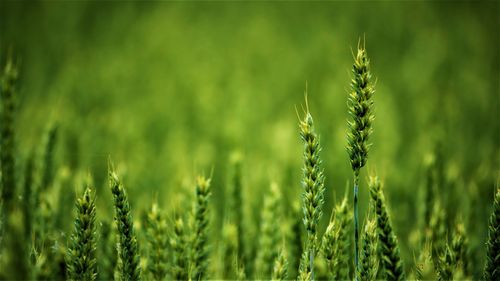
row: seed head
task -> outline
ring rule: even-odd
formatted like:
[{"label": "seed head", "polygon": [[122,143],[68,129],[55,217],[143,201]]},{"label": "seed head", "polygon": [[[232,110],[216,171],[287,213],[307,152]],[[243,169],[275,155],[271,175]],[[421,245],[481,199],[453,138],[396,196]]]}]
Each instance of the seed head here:
[{"label": "seed head", "polygon": [[374,86],[371,81],[370,63],[364,46],[358,46],[358,50],[352,70],[351,91],[348,98],[348,111],[351,118],[348,122],[349,129],[347,150],[349,155],[351,165],[354,172],[357,175],[359,171],[366,163],[369,147],[368,139],[372,131],[372,122],[374,118],[372,111],[373,104],[372,97],[375,91]]}]

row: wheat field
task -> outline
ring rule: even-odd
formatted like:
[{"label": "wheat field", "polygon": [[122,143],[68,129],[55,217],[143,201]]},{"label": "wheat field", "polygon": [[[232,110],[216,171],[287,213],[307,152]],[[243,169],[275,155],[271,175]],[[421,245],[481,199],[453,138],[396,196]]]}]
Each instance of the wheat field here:
[{"label": "wheat field", "polygon": [[35,2],[1,1],[0,14],[0,280],[440,280],[500,280],[500,61],[498,27],[500,7],[496,1],[473,2],[323,1],[312,2],[152,1],[39,1]]}]

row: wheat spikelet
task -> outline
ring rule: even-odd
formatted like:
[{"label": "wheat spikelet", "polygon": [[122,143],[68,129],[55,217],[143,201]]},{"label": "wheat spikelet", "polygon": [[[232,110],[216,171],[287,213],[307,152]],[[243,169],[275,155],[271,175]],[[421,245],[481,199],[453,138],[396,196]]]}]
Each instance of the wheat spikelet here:
[{"label": "wheat spikelet", "polygon": [[500,189],[497,186],[494,200],[493,211],[490,217],[489,224],[487,246],[486,266],[485,267],[483,276],[485,280],[500,280],[500,218]]},{"label": "wheat spikelet", "polygon": [[362,246],[360,258],[360,270],[359,274],[360,280],[364,280],[368,281],[372,280],[376,280],[377,272],[378,268],[377,249],[377,233],[376,224],[375,220],[368,219],[366,222],[364,231],[362,237]]},{"label": "wheat spikelet", "polygon": [[258,243],[258,251],[255,266],[256,277],[261,278],[268,278],[272,275],[273,263],[278,255],[278,251],[277,246],[280,240],[279,231],[279,227],[276,222],[276,218],[279,218],[280,211],[281,193],[277,184],[272,182],[271,187],[270,194],[264,198],[264,205],[262,210],[260,231]]},{"label": "wheat spikelet", "polygon": [[274,263],[273,273],[272,276],[272,280],[277,281],[285,280],[287,279],[288,269],[288,262],[286,257],[284,253],[284,249],[282,249],[279,253]]},{"label": "wheat spikelet", "polygon": [[168,250],[167,222],[163,213],[158,207],[157,203],[153,203],[150,211],[147,215],[146,222],[146,236],[149,243],[148,267],[147,265],[151,280],[164,280],[167,273]]},{"label": "wheat spikelet", "polygon": [[[2,74],[0,84],[0,97],[2,109],[0,119],[0,145],[1,183],[1,193],[2,203],[4,210],[4,215],[7,215],[9,211],[13,208],[16,184],[15,181],[15,158],[14,154],[15,138],[14,122],[15,100],[15,89],[14,89],[18,74],[17,67],[9,56]],[[4,223],[4,227],[8,227],[8,225]]]},{"label": "wheat spikelet", "polygon": [[303,222],[305,226],[307,235],[306,245],[301,263],[301,271],[299,275],[303,277],[308,276],[314,280],[314,263],[315,253],[317,246],[317,232],[318,224],[322,214],[322,207],[324,200],[324,179],[323,172],[321,168],[321,160],[319,155],[321,150],[319,139],[315,131],[312,117],[307,108],[304,119],[299,123],[300,131],[300,135],[304,143],[304,155],[303,178],[302,182],[303,188]]},{"label": "wheat spikelet", "polygon": [[80,280],[91,281],[95,280],[97,275],[96,260],[96,228],[95,223],[96,217],[95,198],[92,194],[91,189],[88,187],[82,197],[78,199],[76,204],[77,214],[74,224],[74,229],[71,238],[70,247],[68,250],[66,262],[68,275],[68,280]]},{"label": "wheat spikelet", "polygon": [[384,197],[381,188],[380,181],[375,177],[370,177],[369,183],[372,206],[376,215],[378,239],[381,254],[381,258],[386,280],[405,280],[405,274],[403,268],[403,264],[400,256],[400,252],[396,236],[391,225]]},{"label": "wheat spikelet", "polygon": [[188,280],[187,249],[187,245],[185,229],[184,223],[181,217],[177,217],[174,222],[172,238],[170,240],[170,244],[173,251],[173,258],[171,270],[171,275],[174,280]]},{"label": "wheat spikelet", "polygon": [[130,205],[124,188],[113,168],[111,162],[109,162],[109,184],[114,200],[115,218],[115,222],[117,226],[118,234],[118,254],[119,258],[118,262],[119,274],[121,280],[128,280],[133,281],[141,279],[141,271],[139,263],[139,254],[137,240],[134,231]]},{"label": "wheat spikelet", "polygon": [[374,117],[372,112],[373,102],[372,97],[375,91],[374,86],[371,80],[370,63],[364,45],[358,44],[358,48],[352,69],[351,92],[348,98],[348,111],[351,118],[348,122],[349,131],[347,135],[347,150],[351,166],[354,176],[354,190],[353,195],[354,205],[354,237],[355,259],[355,278],[357,279],[359,268],[359,252],[358,248],[359,232],[358,205],[358,198],[359,176],[360,170],[366,163],[368,156],[369,145],[368,140],[372,132],[372,124]]},{"label": "wheat spikelet", "polygon": [[342,280],[349,279],[349,251],[348,226],[352,219],[352,213],[349,211],[347,197],[344,197],[341,203],[335,207],[333,216],[324,234],[322,242],[322,254],[327,263],[327,267],[328,279],[333,280]]},{"label": "wheat spikelet", "polygon": [[194,213],[194,234],[192,250],[193,250],[191,265],[192,272],[191,273],[191,279],[196,280],[203,280],[206,276],[208,265],[208,228],[209,222],[208,209],[209,197],[211,196],[210,181],[211,180],[201,176],[197,178],[195,191],[196,193]]}]

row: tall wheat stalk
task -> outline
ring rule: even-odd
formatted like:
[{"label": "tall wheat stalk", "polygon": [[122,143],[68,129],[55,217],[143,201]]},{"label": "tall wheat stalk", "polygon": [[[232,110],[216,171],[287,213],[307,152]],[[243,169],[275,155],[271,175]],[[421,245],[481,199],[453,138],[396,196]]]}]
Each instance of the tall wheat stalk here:
[{"label": "tall wheat stalk", "polygon": [[[16,184],[15,171],[15,161],[14,148],[15,144],[14,117],[15,106],[14,89],[18,74],[17,68],[11,58],[9,57],[3,70],[0,83],[0,97],[2,109],[0,119],[0,142],[1,184],[1,197],[5,217],[14,206],[14,200]],[[4,227],[8,226],[6,223]]]},{"label": "tall wheat stalk", "polygon": [[274,263],[273,272],[271,280],[276,281],[288,280],[287,279],[288,273],[288,261],[285,255],[284,250],[283,248],[279,253]]},{"label": "tall wheat stalk", "polygon": [[398,245],[397,238],[393,230],[389,217],[384,197],[382,192],[380,180],[376,177],[370,177],[369,183],[372,207],[376,215],[378,241],[380,244],[380,253],[385,275],[385,279],[391,281],[401,281],[405,280],[405,275]]},{"label": "tall wheat stalk", "polygon": [[272,183],[271,186],[270,194],[264,198],[264,204],[261,215],[261,220],[260,231],[258,241],[258,248],[257,257],[255,263],[256,278],[269,278],[273,271],[273,264],[279,253],[278,246],[280,238],[279,231],[279,226],[275,219],[280,218],[281,191],[276,183]]},{"label": "tall wheat stalk", "polygon": [[499,268],[500,260],[500,188],[497,187],[494,200],[493,211],[490,217],[489,223],[487,247],[486,265],[485,267],[483,276],[485,280],[500,280],[500,266]]},{"label": "tall wheat stalk", "polygon": [[128,280],[132,281],[141,280],[141,270],[139,262],[140,260],[137,239],[134,232],[133,220],[131,213],[131,209],[127,195],[123,186],[114,170],[113,165],[109,161],[109,185],[111,189],[114,201],[115,217],[115,222],[117,226],[118,234],[118,254],[119,258],[118,262],[119,274],[121,280]]},{"label": "tall wheat stalk", "polygon": [[146,224],[146,236],[149,244],[148,253],[148,269],[151,280],[159,281],[166,279],[169,249],[168,248],[167,223],[166,219],[163,213],[158,207],[157,203],[153,203],[150,211],[147,215]]},{"label": "tall wheat stalk", "polygon": [[173,230],[173,234],[170,240],[170,245],[172,249],[173,253],[172,258],[171,275],[174,280],[187,280],[189,276],[188,271],[187,250],[188,252],[186,234],[184,223],[182,217],[177,216],[174,221]]},{"label": "tall wheat stalk", "polygon": [[82,198],[77,199],[76,206],[77,212],[74,224],[74,229],[71,237],[70,246],[67,253],[66,263],[68,278],[70,280],[79,280],[92,281],[96,280],[97,273],[96,254],[96,225],[95,227],[96,215],[95,198],[92,194],[91,188],[87,187],[82,197]]},{"label": "tall wheat stalk", "polygon": [[303,156],[304,160],[302,186],[303,184],[303,222],[305,226],[307,235],[306,245],[302,257],[300,273],[299,274],[301,279],[307,279],[314,280],[314,260],[317,247],[317,229],[322,213],[322,207],[324,200],[324,179],[323,172],[321,168],[321,164],[320,153],[321,149],[318,135],[317,137],[314,127],[313,120],[306,103],[306,113],[304,119],[299,123],[300,131],[300,135],[304,143],[304,152]]},{"label": "tall wheat stalk", "polygon": [[329,280],[345,280],[349,279],[349,252],[350,245],[348,237],[348,226],[352,219],[352,214],[349,210],[347,197],[344,197],[341,203],[336,206],[333,213],[322,240],[322,252],[323,256],[326,260],[328,277]]},{"label": "tall wheat stalk", "polygon": [[364,281],[369,281],[376,280],[377,272],[378,268],[377,245],[377,234],[376,221],[369,218],[366,222],[363,234],[362,235],[362,249],[360,257],[360,279]]},{"label": "tall wheat stalk", "polygon": [[208,205],[211,194],[210,179],[201,176],[197,178],[195,191],[196,198],[194,212],[194,234],[192,251],[193,249],[191,264],[191,279],[196,280],[202,280],[206,277],[208,265],[208,258],[209,254],[208,249],[208,232],[209,220]]},{"label": "tall wheat stalk", "polygon": [[358,250],[359,230],[358,201],[359,175],[361,168],[365,165],[367,160],[369,147],[368,139],[372,131],[372,122],[374,118],[372,111],[373,104],[372,97],[375,91],[374,86],[371,80],[370,63],[364,45],[358,44],[357,56],[355,56],[352,70],[351,91],[348,98],[348,111],[351,118],[348,122],[349,132],[347,136],[348,142],[347,148],[354,177],[354,191],[353,195],[354,207],[354,217],[355,279],[358,280],[359,264],[359,248]]}]

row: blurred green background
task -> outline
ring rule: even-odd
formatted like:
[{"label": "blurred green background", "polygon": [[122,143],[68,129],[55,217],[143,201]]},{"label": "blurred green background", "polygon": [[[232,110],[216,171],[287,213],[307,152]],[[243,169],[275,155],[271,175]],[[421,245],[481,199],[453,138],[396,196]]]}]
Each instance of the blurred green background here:
[{"label": "blurred green background", "polygon": [[[258,217],[258,207],[272,179],[279,183],[289,199],[300,198],[302,144],[299,137],[296,109],[301,112],[307,82],[309,106],[320,135],[327,188],[325,222],[334,203],[338,202],[352,176],[346,153],[347,105],[352,54],[361,38],[365,38],[376,84],[374,131],[369,161],[362,177],[376,173],[384,179],[386,195],[408,268],[419,251],[412,241],[412,233],[417,230],[419,193],[425,183],[424,159],[437,159],[443,166],[445,185],[438,188],[445,201],[448,217],[465,217],[476,265],[482,263],[488,215],[499,174],[500,146],[499,97],[499,2],[438,1],[324,2],[83,2],[50,1],[33,2],[1,1],[0,6],[0,54],[3,59],[10,48],[20,63],[17,103],[17,136],[20,166],[30,150],[39,148],[44,130],[54,121],[58,124],[61,136],[57,150],[59,170],[91,172],[98,190],[100,217],[111,216],[111,202],[105,179],[108,154],[117,164],[137,212],[150,206],[153,196],[167,209],[178,207],[179,191],[191,192],[194,176],[199,173],[213,174],[214,236],[223,222],[224,194],[230,155],[239,150],[244,156],[244,205],[248,216]],[[368,194],[364,180],[360,192],[362,211],[366,210]],[[255,235],[257,225],[248,235]]]}]

